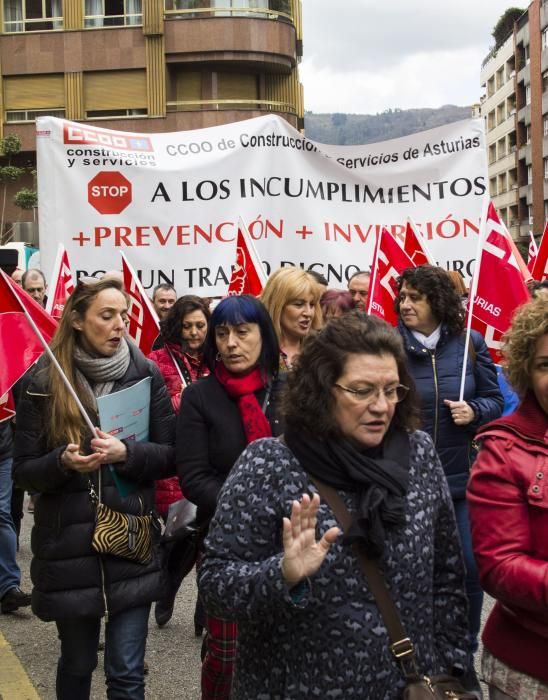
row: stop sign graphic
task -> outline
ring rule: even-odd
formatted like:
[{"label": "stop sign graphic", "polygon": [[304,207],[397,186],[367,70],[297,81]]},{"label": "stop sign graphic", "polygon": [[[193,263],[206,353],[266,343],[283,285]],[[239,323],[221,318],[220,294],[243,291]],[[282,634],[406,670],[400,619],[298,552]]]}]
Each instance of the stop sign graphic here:
[{"label": "stop sign graphic", "polygon": [[102,171],[95,175],[88,184],[88,201],[100,214],[119,214],[132,202],[132,186],[130,181],[122,174],[116,171]]}]

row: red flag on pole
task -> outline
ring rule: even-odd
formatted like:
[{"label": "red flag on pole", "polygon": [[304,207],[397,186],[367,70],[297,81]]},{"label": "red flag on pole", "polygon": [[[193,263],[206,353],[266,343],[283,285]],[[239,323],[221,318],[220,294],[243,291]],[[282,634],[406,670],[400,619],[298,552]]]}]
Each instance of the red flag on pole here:
[{"label": "red flag on pole", "polygon": [[409,257],[415,267],[427,264],[435,265],[435,263],[427,248],[426,243],[414,225],[411,219],[407,219],[405,238],[403,248],[405,252]]},{"label": "red flag on pole", "polygon": [[228,289],[228,295],[235,295],[248,294],[258,297],[261,293],[266,283],[267,277],[266,273],[249,234],[242,219],[240,218],[238,229],[236,248],[236,257]]},{"label": "red flag on pole", "polygon": [[397,325],[398,318],[394,306],[394,302],[397,292],[397,279],[405,269],[416,266],[408,255],[402,248],[393,236],[383,227],[379,235],[372,266],[372,277],[369,289],[367,306],[368,313],[378,316],[392,325]]},{"label": "red flag on pole", "polygon": [[15,408],[12,391],[7,392],[7,393],[0,397],[0,422],[11,419],[15,416]]},{"label": "red flag on pole", "polygon": [[146,294],[139,279],[123,252],[121,251],[123,266],[124,287],[130,298],[130,303],[128,313],[129,323],[127,329],[128,335],[146,356],[151,352],[153,344],[160,332],[159,320],[151,301]]},{"label": "red flag on pole", "polygon": [[530,299],[522,268],[523,262],[518,260],[515,254],[515,245],[500,220],[494,206],[490,202],[487,215],[485,237],[479,268],[476,272],[477,277],[474,297],[469,299],[469,310],[472,314],[472,328],[483,334],[494,361],[500,364],[500,337],[509,328],[513,314],[518,307]]},{"label": "red flag on pole", "polygon": [[528,250],[528,256],[527,267],[530,273],[532,273],[538,253],[538,249],[532,231],[529,232],[530,240]]},{"label": "red flag on pole", "polygon": [[534,265],[530,271],[534,280],[541,281],[548,278],[548,222],[547,222],[538,248],[537,255]]},{"label": "red flag on pole", "polygon": [[51,314],[54,319],[60,319],[65,305],[68,298],[73,292],[75,287],[68,259],[68,255],[63,245],[59,244],[51,282],[49,286],[48,300],[46,306],[46,311]]},{"label": "red flag on pole", "polygon": [[44,348],[25,316],[25,308],[49,344],[57,328],[57,322],[36,302],[4,273],[0,270],[0,396],[6,393],[23,375],[40,356],[44,352]]}]

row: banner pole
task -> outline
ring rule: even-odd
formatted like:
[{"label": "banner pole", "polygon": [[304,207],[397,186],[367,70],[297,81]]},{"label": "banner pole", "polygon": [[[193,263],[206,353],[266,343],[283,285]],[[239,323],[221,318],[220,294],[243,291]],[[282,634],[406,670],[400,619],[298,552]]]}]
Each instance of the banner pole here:
[{"label": "banner pole", "polygon": [[476,265],[471,286],[469,290],[468,307],[463,364],[459,394],[459,401],[463,401],[467,363],[471,333],[471,329],[473,310],[480,272],[481,263],[483,248],[486,236],[487,226],[487,217],[489,205],[489,198],[486,194],[483,201],[479,236],[476,254]]}]

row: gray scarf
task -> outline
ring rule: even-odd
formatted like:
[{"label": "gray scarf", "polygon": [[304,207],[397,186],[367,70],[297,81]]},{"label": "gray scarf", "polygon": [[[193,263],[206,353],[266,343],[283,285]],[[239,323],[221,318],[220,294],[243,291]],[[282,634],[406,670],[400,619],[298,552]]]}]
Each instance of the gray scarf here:
[{"label": "gray scarf", "polygon": [[95,409],[97,409],[96,398],[111,393],[115,382],[123,377],[127,370],[130,363],[130,351],[126,340],[122,338],[119,347],[114,355],[107,357],[94,357],[87,352],[79,345],[75,345],[74,360],[78,382],[87,393]]}]

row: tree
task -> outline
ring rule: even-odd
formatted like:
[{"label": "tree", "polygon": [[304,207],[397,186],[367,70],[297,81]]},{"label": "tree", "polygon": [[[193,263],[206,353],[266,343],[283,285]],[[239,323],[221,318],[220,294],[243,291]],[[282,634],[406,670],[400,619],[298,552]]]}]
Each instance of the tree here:
[{"label": "tree", "polygon": [[[0,166],[0,186],[2,189],[2,200],[0,218],[0,244],[8,242],[11,231],[4,233],[6,203],[8,186],[12,183],[16,182],[29,172],[35,177],[35,172],[28,167],[21,167],[13,164],[12,161],[21,151],[21,139],[16,135],[9,135],[0,140],[0,156],[4,162]],[[15,204],[20,208],[26,210],[33,209],[37,204],[37,197],[36,188],[23,187],[15,194],[14,199]]]},{"label": "tree", "polygon": [[513,31],[514,24],[525,11],[525,10],[515,7],[511,7],[504,12],[499,19],[493,29],[492,34],[495,41],[495,51],[499,49]]}]

